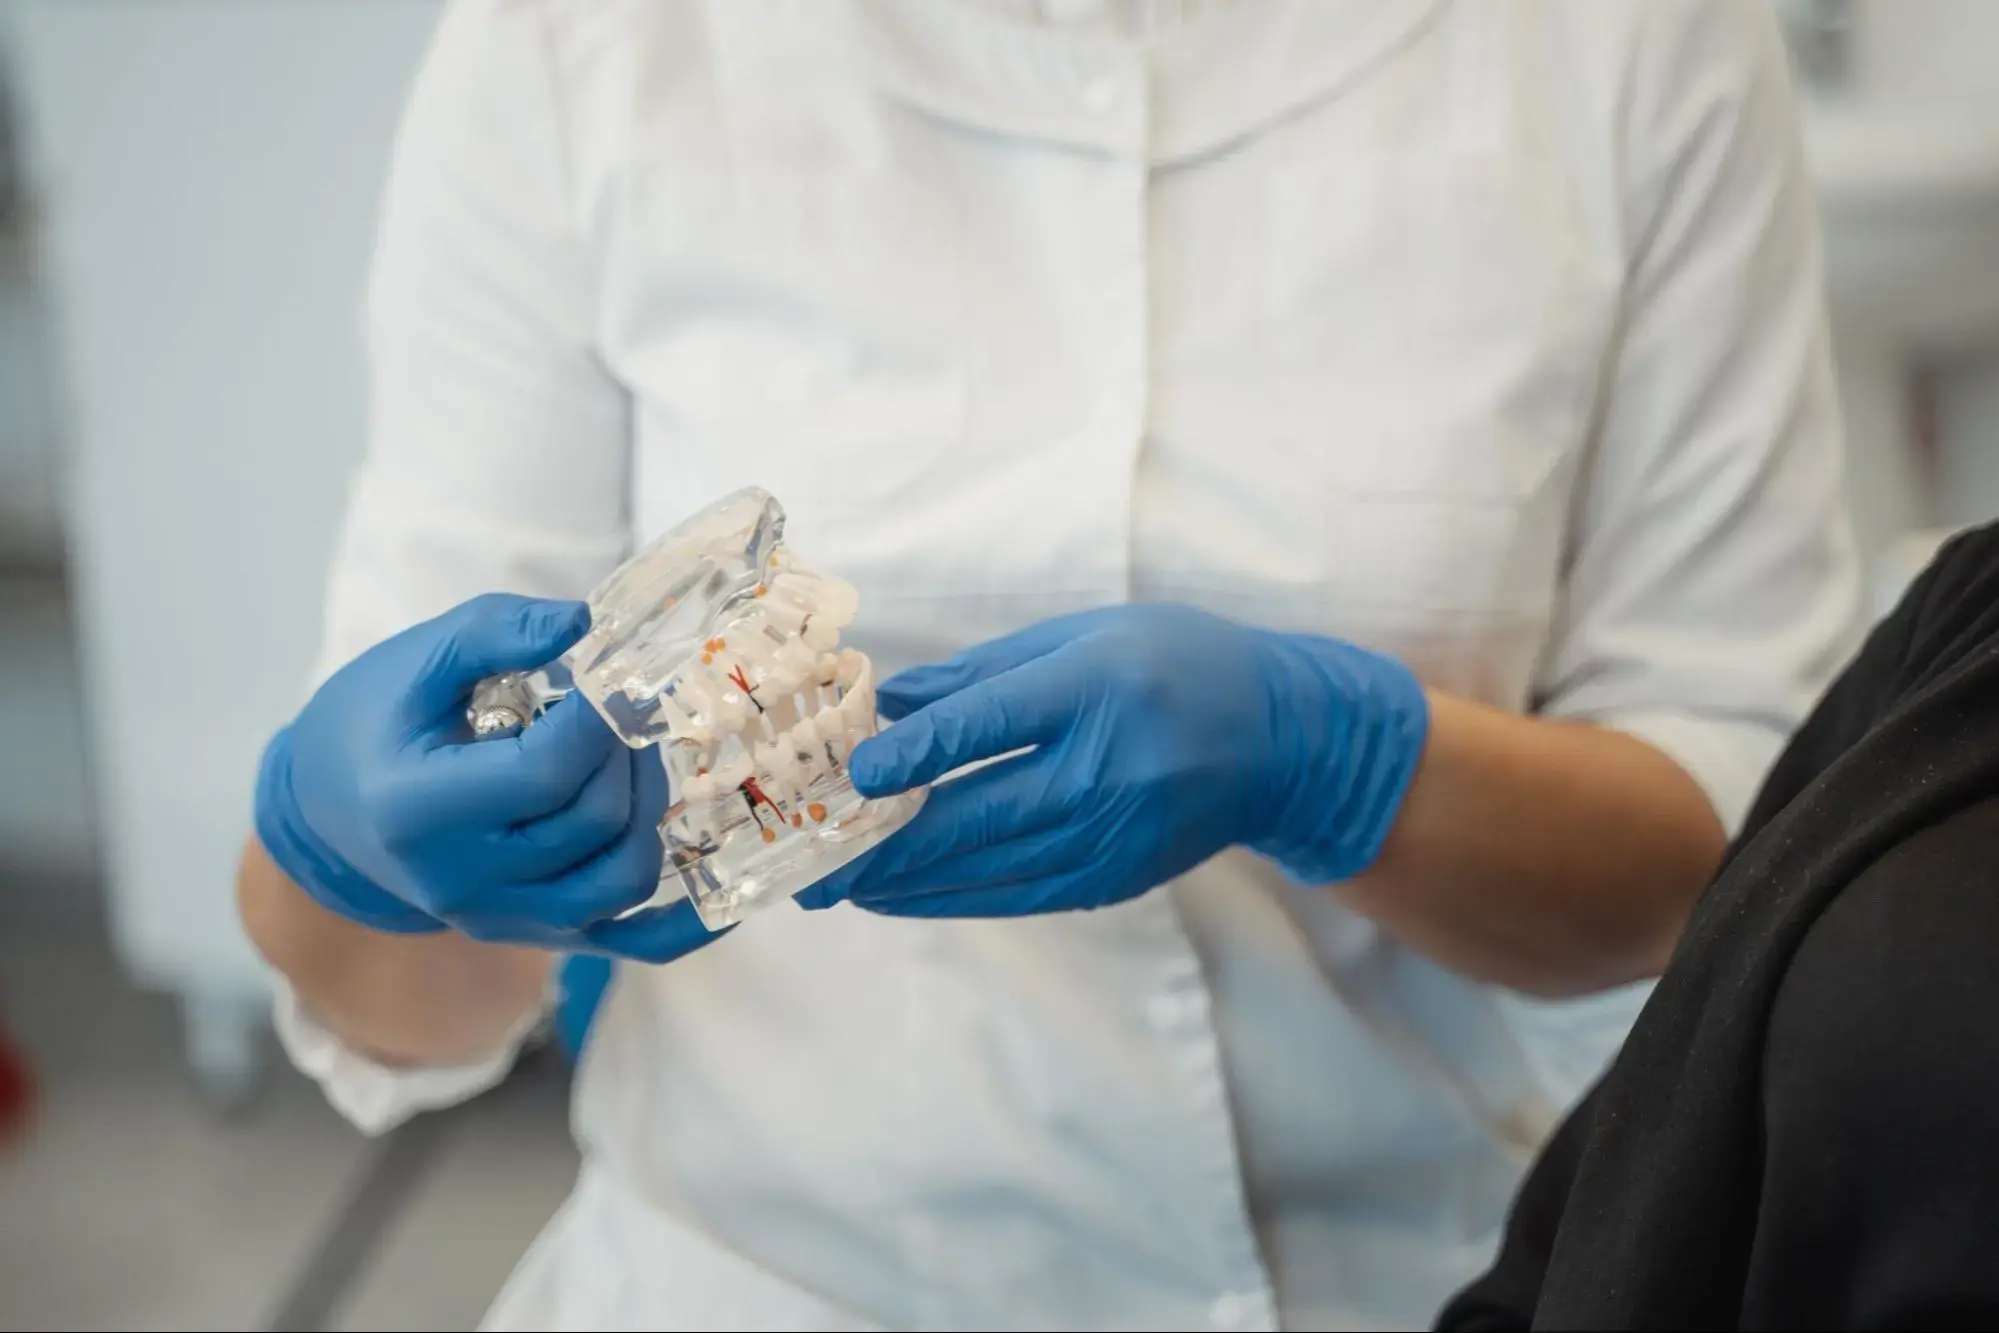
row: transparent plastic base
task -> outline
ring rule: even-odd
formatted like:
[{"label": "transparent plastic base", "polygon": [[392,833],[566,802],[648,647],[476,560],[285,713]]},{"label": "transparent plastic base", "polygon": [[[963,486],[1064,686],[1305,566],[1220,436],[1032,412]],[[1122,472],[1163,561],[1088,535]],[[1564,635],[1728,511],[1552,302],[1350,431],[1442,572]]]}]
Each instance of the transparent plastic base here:
[{"label": "transparent plastic base", "polygon": [[853,588],[797,562],[783,546],[784,511],[769,494],[751,487],[717,501],[637,554],[590,594],[591,631],[554,664],[481,682],[467,715],[477,736],[513,734],[571,691],[583,694],[625,744],[639,750],[658,745],[674,799],[660,830],[666,851],[657,904],[687,896],[709,930],[725,929],[764,905],[791,896],[862,854],[908,822],[924,802],[923,790],[871,802],[854,791],[844,763],[854,746],[879,729],[871,664],[860,652],[839,649],[839,634],[859,609]]}]

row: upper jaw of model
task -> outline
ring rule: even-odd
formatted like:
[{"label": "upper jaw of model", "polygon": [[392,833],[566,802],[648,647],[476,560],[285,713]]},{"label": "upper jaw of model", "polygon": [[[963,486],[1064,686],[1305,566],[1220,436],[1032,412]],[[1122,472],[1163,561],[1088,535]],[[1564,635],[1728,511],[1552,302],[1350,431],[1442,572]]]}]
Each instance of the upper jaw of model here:
[{"label": "upper jaw of model", "polygon": [[583,694],[625,744],[637,749],[661,745],[674,801],[660,830],[667,849],[662,898],[686,892],[711,930],[732,924],[753,907],[791,895],[878,842],[906,822],[923,800],[921,791],[874,802],[861,799],[847,779],[845,761],[853,746],[878,730],[871,666],[864,654],[840,647],[840,633],[854,618],[860,601],[852,586],[802,565],[783,545],[784,511],[768,493],[752,487],[731,494],[668,532],[612,573],[590,596],[591,629],[548,668],[490,678],[476,689],[468,717],[479,737],[510,734],[572,690]]}]

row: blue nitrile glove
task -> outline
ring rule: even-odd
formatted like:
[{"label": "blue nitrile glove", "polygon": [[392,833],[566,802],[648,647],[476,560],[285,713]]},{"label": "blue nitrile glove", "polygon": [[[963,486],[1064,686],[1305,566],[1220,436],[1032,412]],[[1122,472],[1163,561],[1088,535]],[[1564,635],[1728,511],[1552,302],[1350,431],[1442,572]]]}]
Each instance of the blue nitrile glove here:
[{"label": "blue nitrile glove", "polygon": [[877,912],[910,916],[1012,916],[1108,905],[1143,893],[1238,843],[1269,856],[1300,882],[1351,879],[1377,858],[1421,758],[1428,731],[1427,699],[1411,671],[1392,659],[1331,638],[1260,631],[1179,605],[1122,605],[1051,620],[882,683],[882,711],[903,720],[856,748],[849,769],[863,795],[880,796],[928,782],[971,762],[1037,747],[934,788],[919,816],[882,846],[799,895],[808,908],[846,899]]},{"label": "blue nitrile glove", "polygon": [[624,747],[580,695],[564,699],[516,737],[473,741],[463,715],[470,692],[487,675],[546,664],[579,638],[590,623],[585,604],[495,594],[472,599],[373,648],[332,676],[264,752],[254,814],[258,835],[279,868],[328,910],[379,930],[407,934],[454,928],[473,938],[664,962],[710,940],[688,903],[614,920],[655,893],[664,851],[656,829],[667,804],[667,781],[657,755]]},{"label": "blue nitrile glove", "polygon": [[579,1062],[614,974],[614,962],[606,957],[580,954],[567,956],[558,967],[558,998],[554,1008],[554,1030],[563,1054],[572,1066]]}]

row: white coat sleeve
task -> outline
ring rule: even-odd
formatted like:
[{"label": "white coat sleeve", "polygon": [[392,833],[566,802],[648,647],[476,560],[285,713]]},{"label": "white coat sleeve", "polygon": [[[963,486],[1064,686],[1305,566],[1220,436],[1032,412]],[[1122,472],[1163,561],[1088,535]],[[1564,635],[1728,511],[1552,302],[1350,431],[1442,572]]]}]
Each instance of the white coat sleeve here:
[{"label": "white coat sleeve", "polygon": [[[452,0],[418,75],[394,153],[368,295],[367,333],[371,378],[369,447],[353,484],[329,579],[318,680],[393,633],[484,591],[581,597],[623,557],[627,543],[628,412],[625,395],[593,351],[593,262],[582,238],[564,134],[560,80],[540,0]],[[278,995],[279,1027],[288,1050],[358,1125],[378,1132],[414,1111],[468,1097],[497,1081],[512,1061],[512,1046],[475,1066],[456,1070],[391,1070],[344,1048],[287,994]]]},{"label": "white coat sleeve", "polygon": [[1568,553],[1563,610],[1536,686],[1542,711],[1623,729],[1666,751],[1700,783],[1732,834],[1779,750],[1857,641],[1860,576],[1845,503],[1843,445],[1825,314],[1814,192],[1807,176],[1780,36],[1767,6],[1735,0],[1667,0],[1644,6],[1636,66],[1625,97],[1629,274],[1626,303]]},{"label": "white coat sleeve", "polygon": [[[1626,306],[1569,550],[1563,612],[1536,686],[1544,714],[1588,720],[1638,736],[1676,760],[1700,785],[1733,835],[1777,753],[1858,640],[1861,581],[1845,503],[1843,445],[1824,303],[1816,212],[1779,32],[1768,5],[1730,0],[1646,0],[1621,107],[1629,261]],[[1615,1048],[1645,992],[1641,987],[1579,1004],[1545,1006],[1508,996],[1528,1048],[1564,1101],[1580,1092]]]}]

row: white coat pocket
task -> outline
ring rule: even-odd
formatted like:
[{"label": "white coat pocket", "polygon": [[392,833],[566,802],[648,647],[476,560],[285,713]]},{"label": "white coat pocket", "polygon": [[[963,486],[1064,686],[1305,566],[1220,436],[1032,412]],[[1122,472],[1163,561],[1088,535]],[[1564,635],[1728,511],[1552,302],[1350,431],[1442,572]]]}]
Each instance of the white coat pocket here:
[{"label": "white coat pocket", "polygon": [[1438,641],[1468,651],[1480,624],[1525,643],[1527,626],[1545,624],[1555,597],[1572,485],[1584,455],[1619,293],[1616,265],[1601,260],[1567,203],[1566,182],[1552,165],[1500,149],[1435,148],[1402,158],[1350,157],[1272,178],[1268,193],[1264,331],[1275,381],[1291,388],[1278,457],[1299,478],[1299,504],[1313,506],[1328,595],[1340,619],[1457,622],[1430,626]]}]

